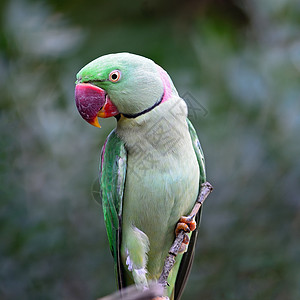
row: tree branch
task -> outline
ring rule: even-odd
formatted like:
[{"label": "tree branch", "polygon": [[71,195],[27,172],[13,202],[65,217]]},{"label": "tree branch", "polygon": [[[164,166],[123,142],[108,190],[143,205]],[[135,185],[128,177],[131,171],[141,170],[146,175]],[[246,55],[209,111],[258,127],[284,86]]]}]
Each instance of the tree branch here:
[{"label": "tree branch", "polygon": [[[158,280],[158,283],[162,285],[165,289],[168,284],[167,280],[170,272],[173,267],[175,263],[175,259],[178,253],[183,241],[185,236],[185,231],[181,230],[174,241],[169,251],[169,253],[165,260],[163,270]],[[195,217],[205,200],[211,192],[213,189],[212,185],[208,182],[206,182],[201,185],[201,188],[195,204],[191,212],[188,217],[192,219]]]},{"label": "tree branch", "polygon": [[100,300],[121,300],[119,299],[126,300],[152,300],[156,297],[163,295],[163,289],[161,285],[155,283],[151,283],[148,289],[143,290],[139,289],[134,285],[132,285],[116,292],[103,298],[97,299]]}]

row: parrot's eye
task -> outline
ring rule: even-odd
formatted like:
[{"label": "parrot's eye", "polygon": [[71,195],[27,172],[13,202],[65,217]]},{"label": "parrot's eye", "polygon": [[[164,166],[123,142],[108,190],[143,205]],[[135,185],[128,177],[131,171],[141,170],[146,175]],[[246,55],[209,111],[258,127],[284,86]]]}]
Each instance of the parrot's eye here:
[{"label": "parrot's eye", "polygon": [[109,75],[109,81],[114,82],[116,82],[120,80],[121,76],[121,72],[119,70],[116,70],[112,71]]}]

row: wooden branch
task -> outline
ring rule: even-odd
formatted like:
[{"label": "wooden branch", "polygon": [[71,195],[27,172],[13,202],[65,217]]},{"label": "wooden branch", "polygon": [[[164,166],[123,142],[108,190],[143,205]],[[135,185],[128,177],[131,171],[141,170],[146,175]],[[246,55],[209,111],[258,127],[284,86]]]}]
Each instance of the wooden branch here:
[{"label": "wooden branch", "polygon": [[149,300],[153,300],[153,298],[163,295],[163,289],[161,285],[153,283],[151,283],[148,289],[143,290],[139,289],[134,285],[132,285],[105,297],[98,299],[99,300]]},{"label": "wooden branch", "polygon": [[[163,270],[158,280],[158,283],[164,287],[165,289],[168,284],[167,280],[170,272],[173,267],[175,263],[175,259],[178,253],[183,241],[185,236],[185,231],[181,230],[174,241],[169,251],[169,253],[165,260]],[[201,185],[201,188],[195,204],[191,212],[188,217],[192,220],[196,215],[204,202],[213,189],[212,185],[208,182],[206,182]]]}]

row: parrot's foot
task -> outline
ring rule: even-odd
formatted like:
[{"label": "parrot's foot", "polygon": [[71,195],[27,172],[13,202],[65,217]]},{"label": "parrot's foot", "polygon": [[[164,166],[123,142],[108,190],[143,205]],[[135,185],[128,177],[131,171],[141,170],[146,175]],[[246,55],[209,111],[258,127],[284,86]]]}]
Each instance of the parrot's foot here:
[{"label": "parrot's foot", "polygon": [[[194,219],[194,217],[188,217],[182,216],[176,226],[175,232],[176,236],[178,235],[181,230],[182,230],[186,233],[189,233],[195,230],[196,228],[196,222]],[[186,248],[189,243],[189,238],[187,234],[185,234],[184,239],[181,246],[179,250],[179,252],[185,252],[186,250]]]},{"label": "parrot's foot", "polygon": [[182,229],[184,231],[187,233],[188,233],[195,230],[196,228],[196,220],[195,222],[194,217],[188,217],[182,216],[177,224],[175,231],[176,237]]}]

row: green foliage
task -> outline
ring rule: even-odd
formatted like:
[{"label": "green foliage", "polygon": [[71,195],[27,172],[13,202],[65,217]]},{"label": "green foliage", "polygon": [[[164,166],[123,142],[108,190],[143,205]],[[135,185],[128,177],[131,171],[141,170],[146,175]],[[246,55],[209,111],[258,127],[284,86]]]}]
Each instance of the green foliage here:
[{"label": "green foliage", "polygon": [[299,242],[300,222],[299,203],[300,185],[299,143],[300,121],[299,83],[300,61],[299,18],[300,8],[298,0],[282,1],[163,1],[88,1],[47,1],[14,0],[1,2],[0,63],[0,133],[0,191],[1,195],[0,210],[0,299],[95,299],[116,289],[113,272],[113,261],[110,255],[101,209],[95,199],[98,195],[95,190],[100,150],[105,138],[114,126],[114,120],[105,120],[101,130],[91,127],[80,118],[74,103],[74,89],[75,75],[81,67],[96,57],[109,53],[127,51],[146,56],[154,60],[168,71],[181,95],[185,94],[191,113],[190,118],[198,132],[206,159],[208,179],[216,188],[205,204],[194,266],[184,295],[184,299],[300,299],[300,246]]}]

